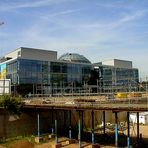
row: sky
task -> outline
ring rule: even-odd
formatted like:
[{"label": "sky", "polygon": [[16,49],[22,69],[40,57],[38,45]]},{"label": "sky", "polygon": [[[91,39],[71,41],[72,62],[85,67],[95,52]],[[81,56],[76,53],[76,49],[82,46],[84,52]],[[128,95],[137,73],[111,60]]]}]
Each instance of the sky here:
[{"label": "sky", "polygon": [[56,50],[58,53],[58,57],[65,53],[78,53],[83,55],[88,58],[92,62],[98,62],[114,58],[133,61],[133,67],[139,69],[140,78],[148,77],[148,4],[148,0],[0,0],[0,22],[4,22],[4,24],[0,26],[0,56],[1,56],[19,47],[27,47],[51,50]]}]

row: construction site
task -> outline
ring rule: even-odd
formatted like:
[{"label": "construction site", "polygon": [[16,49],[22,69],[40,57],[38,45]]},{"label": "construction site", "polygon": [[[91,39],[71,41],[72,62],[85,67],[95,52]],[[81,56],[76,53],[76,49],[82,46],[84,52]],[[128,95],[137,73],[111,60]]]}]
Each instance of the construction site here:
[{"label": "construction site", "polygon": [[[68,53],[63,55],[59,58],[57,58],[57,51],[51,51],[24,47],[20,47],[2,57],[0,60],[0,95],[5,97],[4,99],[0,99],[5,101],[0,109],[0,137],[2,143],[13,137],[30,137],[28,142],[31,144],[31,148],[36,146],[57,148],[62,147],[80,147],[111,147],[147,147],[148,145],[147,141],[148,107],[148,81],[139,82],[139,73],[137,68],[134,68],[131,61],[116,59],[109,60],[101,62],[92,63],[82,55],[75,53]],[[15,102],[15,98],[19,98],[21,101],[21,107],[13,110],[10,104]],[[23,146],[18,143],[19,146],[15,145],[11,148],[22,148]],[[20,111],[18,116],[17,113],[18,109]],[[25,148],[30,146],[25,146]]]},{"label": "construction site", "polygon": [[[131,94],[123,93],[117,93],[112,99],[108,98],[111,94],[93,95],[79,96],[76,94],[72,96],[43,97],[27,98],[23,99],[24,104],[22,109],[23,113],[20,117],[15,116],[7,114],[1,107],[1,128],[1,140],[17,136],[23,136],[34,135],[34,141],[38,147],[65,147],[69,148],[74,147],[107,147],[148,147],[148,137],[147,130],[148,128],[147,123],[143,124],[141,120],[141,115],[148,112],[148,94],[146,93],[135,92]],[[132,121],[132,115],[135,115],[135,117]]]},{"label": "construction site", "polygon": [[[93,63],[83,56],[77,53],[66,53],[57,58],[57,51],[48,50],[24,47],[20,47],[6,54],[0,58],[0,96],[11,95],[3,99],[6,103],[2,103],[3,105],[0,109],[1,113],[0,118],[0,137],[2,142],[12,137],[34,135],[34,143],[44,143],[45,139],[49,141],[54,139],[53,143],[46,147],[52,147],[56,148],[63,147],[74,147],[73,142],[75,146],[80,148],[88,145],[92,147],[102,147],[106,145],[117,147],[143,147],[147,146],[144,131],[146,131],[148,105],[148,96],[147,92],[148,88],[148,84],[146,80],[144,86],[139,81],[139,73],[138,69],[133,67],[132,61],[118,59],[114,59]],[[9,102],[12,95],[15,98],[19,97],[23,105],[19,108],[21,112],[18,117],[16,114],[17,108],[12,114],[12,110],[8,112],[8,108],[12,108]],[[140,128],[140,124],[144,124],[144,129],[141,133]],[[61,137],[65,139],[65,145],[59,141],[61,141]],[[83,142],[87,142],[84,146]]]},{"label": "construction site", "polygon": [[146,67],[147,59],[147,23],[148,3],[144,1],[130,1],[126,2],[122,0],[114,1],[108,1],[94,0],[96,1],[56,0],[24,0],[26,1],[10,0],[4,1],[0,0],[0,18],[1,16],[0,25],[0,124],[0,148],[101,148],[148,148],[148,71]]}]

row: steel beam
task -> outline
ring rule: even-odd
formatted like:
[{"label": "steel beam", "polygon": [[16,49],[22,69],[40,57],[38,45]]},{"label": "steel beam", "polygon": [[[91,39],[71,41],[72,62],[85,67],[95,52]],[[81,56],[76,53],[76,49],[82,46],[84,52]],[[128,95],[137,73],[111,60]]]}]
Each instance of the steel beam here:
[{"label": "steel beam", "polygon": [[115,107],[110,106],[109,102],[108,104],[105,104],[109,106],[108,107],[100,104],[97,106],[75,106],[77,105],[70,106],[58,104],[54,105],[56,104],[50,104],[50,106],[46,105],[48,104],[44,105],[43,104],[41,105],[25,105],[23,106],[23,110],[28,109],[50,109],[55,108],[53,109],[64,110],[62,109],[69,110],[75,110],[77,107],[77,110],[99,110],[114,111],[124,111],[139,112],[143,112],[141,111],[145,112],[148,111],[147,105],[146,104],[142,104],[144,105],[140,107],[141,106],[136,106],[136,105],[129,108],[129,106],[126,106],[126,103],[125,106],[122,104],[117,104],[117,106]]}]

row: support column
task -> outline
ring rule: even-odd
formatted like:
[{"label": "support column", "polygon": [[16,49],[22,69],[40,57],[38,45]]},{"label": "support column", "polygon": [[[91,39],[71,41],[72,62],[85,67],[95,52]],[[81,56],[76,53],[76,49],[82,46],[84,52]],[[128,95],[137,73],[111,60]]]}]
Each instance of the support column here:
[{"label": "support column", "polygon": [[137,142],[139,145],[139,112],[137,112]]},{"label": "support column", "polygon": [[54,133],[54,113],[52,108],[51,120],[52,118],[52,127],[51,130],[53,136]]},{"label": "support column", "polygon": [[3,115],[3,135],[4,135],[2,140],[5,141],[7,137],[7,131],[6,133],[7,127],[7,125],[6,114],[4,110]]},{"label": "support column", "polygon": [[130,127],[129,116],[129,112],[127,112],[127,148],[130,148]]},{"label": "support column", "polygon": [[79,148],[81,148],[81,112],[79,110],[79,114],[78,125],[78,138],[79,144]]},{"label": "support column", "polygon": [[57,129],[57,111],[55,111],[55,144],[59,143],[58,142]]},{"label": "support column", "polygon": [[35,137],[35,142],[37,143],[41,143],[39,142],[43,141],[43,139],[40,134],[40,115],[38,111],[37,113],[37,137]]},{"label": "support column", "polygon": [[40,137],[40,115],[41,114],[37,113],[37,129],[38,137]]},{"label": "support column", "polygon": [[84,116],[84,112],[82,110],[81,112],[81,137],[83,140],[83,136],[84,132],[83,134],[84,124],[84,118],[83,120]]},{"label": "support column", "polygon": [[61,143],[58,143],[58,123],[57,116],[58,118],[57,114],[57,110],[55,110],[54,114],[55,118],[54,122],[55,126],[55,143],[50,146],[53,148],[58,148],[62,147]]},{"label": "support column", "polygon": [[118,148],[118,119],[117,112],[115,112],[115,147]]},{"label": "support column", "polygon": [[94,113],[93,109],[91,113],[92,119],[92,145],[94,145]]},{"label": "support column", "polygon": [[71,141],[72,136],[71,138],[71,109],[69,112],[69,138]]},{"label": "support column", "polygon": [[103,111],[103,133],[105,136],[105,130],[106,126],[105,128],[106,123],[105,118],[105,111]]},{"label": "support column", "polygon": [[65,131],[66,127],[67,120],[66,115],[66,110],[64,110],[64,128],[63,128]]},{"label": "support column", "polygon": [[[69,132],[69,138],[70,139],[66,140],[66,145],[69,144],[75,143],[75,141],[76,140],[72,139],[71,132],[71,110],[68,111],[68,117],[70,118],[68,118]],[[78,125],[79,125],[79,124],[78,123]],[[78,134],[78,136],[79,136],[79,135]]]}]

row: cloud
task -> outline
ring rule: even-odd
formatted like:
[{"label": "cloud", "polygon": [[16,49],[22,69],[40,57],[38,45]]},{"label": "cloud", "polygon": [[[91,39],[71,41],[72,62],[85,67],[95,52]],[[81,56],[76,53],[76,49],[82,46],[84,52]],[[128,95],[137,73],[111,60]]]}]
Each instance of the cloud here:
[{"label": "cloud", "polygon": [[53,18],[52,19],[58,16],[60,16],[70,14],[81,11],[82,10],[84,9],[82,8],[78,9],[70,9],[57,12],[48,14],[44,14],[42,15],[41,13],[39,17],[42,19],[50,21],[49,20],[49,18]]},{"label": "cloud", "polygon": [[139,11],[134,11],[130,14],[131,13],[126,14],[123,18],[120,19],[119,24],[122,23],[120,24],[133,21],[138,20],[145,16],[148,12],[148,10],[137,10]]},{"label": "cloud", "polygon": [[137,21],[145,16],[148,12],[148,10],[137,10],[139,11],[134,11],[130,13],[126,13],[115,20],[113,22],[113,20],[109,22],[102,23],[100,20],[100,22],[85,24],[80,25],[80,27],[87,28],[95,28],[106,29],[104,30],[109,29],[114,29],[122,26],[126,24],[131,23],[135,21]]},{"label": "cloud", "polygon": [[39,0],[31,1],[29,0],[25,2],[23,1],[24,2],[17,1],[13,0],[15,1],[12,1],[8,3],[4,2],[0,2],[0,11],[8,11],[16,9],[29,8],[35,8],[47,6],[54,4],[59,4],[67,1],[71,1],[69,0]]}]

